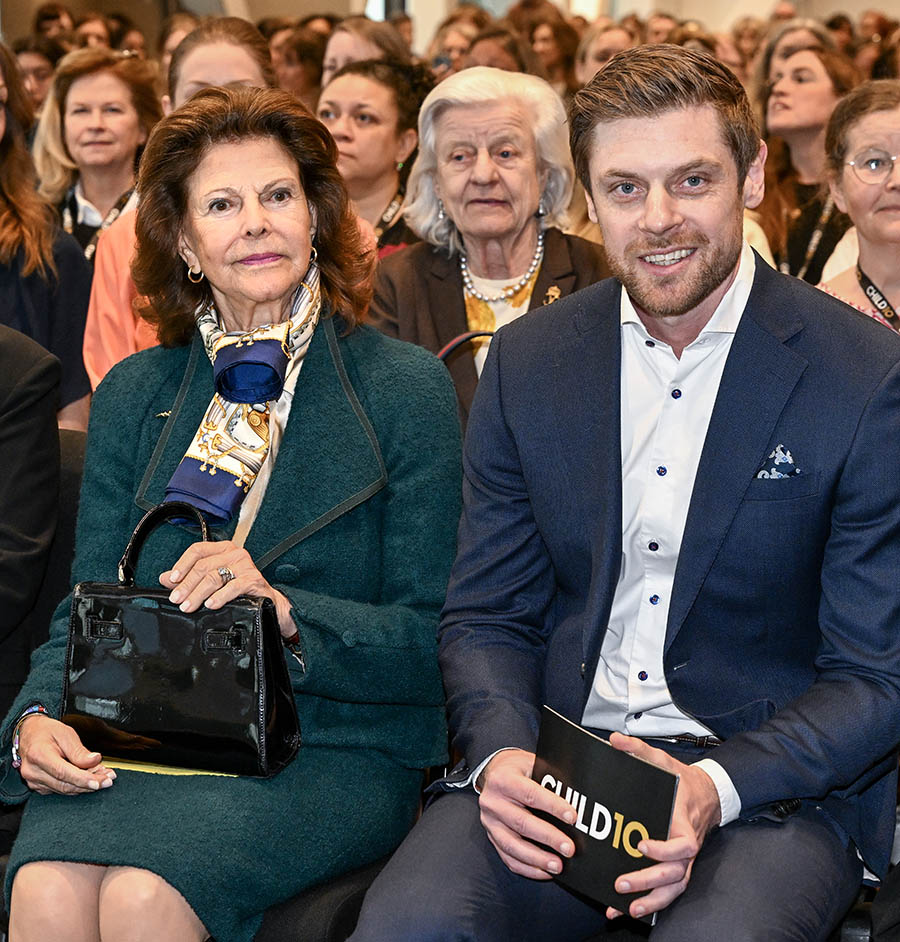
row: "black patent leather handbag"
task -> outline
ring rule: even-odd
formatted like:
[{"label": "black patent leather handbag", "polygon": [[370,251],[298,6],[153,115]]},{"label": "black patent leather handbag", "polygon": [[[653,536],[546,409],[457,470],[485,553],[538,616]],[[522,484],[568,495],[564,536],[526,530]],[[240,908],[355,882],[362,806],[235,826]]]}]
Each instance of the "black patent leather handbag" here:
[{"label": "black patent leather handbag", "polygon": [[239,597],[219,609],[185,613],[169,600],[167,589],[134,587],[134,572],[139,552],[149,534],[162,522],[175,518],[197,520],[203,540],[210,539],[206,520],[194,507],[181,501],[159,504],[140,520],[119,563],[119,583],[80,582],[73,591],[62,703],[61,720],[75,729],[88,749],[102,753],[105,758],[259,777],[271,777],[295,757],[300,741],[299,723],[273,602],[266,598]]}]

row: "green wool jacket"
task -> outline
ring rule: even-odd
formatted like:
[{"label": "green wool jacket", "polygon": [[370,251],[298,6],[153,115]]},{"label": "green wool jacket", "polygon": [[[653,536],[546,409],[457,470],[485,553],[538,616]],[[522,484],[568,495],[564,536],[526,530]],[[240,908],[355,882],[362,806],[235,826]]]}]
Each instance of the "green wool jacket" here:
[{"label": "green wool jacket", "polygon": [[[305,746],[376,749],[403,768],[424,768],[445,761],[444,697],[436,657],[436,629],[455,548],[461,481],[460,443],[454,388],[443,365],[419,348],[384,337],[366,326],[341,337],[341,320],[328,319],[318,327],[298,379],[294,400],[268,488],[245,546],[267,580],[290,599],[304,654],[305,670],[288,657]],[[72,579],[116,582],[116,563],[141,515],[163,499],[165,487],[196,431],[213,393],[212,369],[198,336],[189,347],[146,350],[118,364],[99,387],[93,402]],[[34,655],[31,674],[3,724],[0,798],[20,801],[28,793],[17,772],[11,770],[8,750],[12,722],[28,704],[39,700],[56,716],[60,707],[69,600],[56,613],[49,641]],[[185,527],[166,525],[149,537],[138,564],[136,584],[153,586],[197,535]],[[231,536],[234,524],[213,533],[219,539]]]}]

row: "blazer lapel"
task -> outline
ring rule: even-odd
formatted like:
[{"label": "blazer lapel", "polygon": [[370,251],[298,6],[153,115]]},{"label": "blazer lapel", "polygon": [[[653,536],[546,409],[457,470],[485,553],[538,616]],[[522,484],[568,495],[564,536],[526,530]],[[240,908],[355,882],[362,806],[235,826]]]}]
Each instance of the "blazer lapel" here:
[{"label": "blazer lapel", "polygon": [[[434,250],[427,284],[428,298],[427,309],[432,318],[434,331],[439,343],[438,350],[468,329],[462,280],[456,256],[448,257],[442,250]],[[529,304],[529,311],[573,293],[576,276],[565,238],[559,230],[552,228],[546,231],[544,257]],[[453,353],[446,362],[456,387],[462,420],[465,425],[478,380],[472,347],[467,343]]]},{"label": "blazer lapel", "polygon": [[[438,350],[456,337],[468,330],[463,291],[463,285],[457,256],[448,257],[443,249],[434,249],[431,256],[431,264],[426,281],[427,299],[426,309],[432,320],[434,333],[438,342]],[[460,416],[465,427],[478,379],[471,344],[465,344],[452,353],[445,362],[454,382],[460,406]]]},{"label": "blazer lapel", "polygon": [[[621,341],[618,315],[620,284],[611,278],[579,294],[574,330],[562,335],[552,358],[555,375],[547,387],[551,391],[558,443],[556,455],[565,464],[573,500],[572,526],[589,530],[591,568],[585,575],[587,598],[584,610],[598,616],[586,620],[582,639],[586,678],[594,676],[608,614],[621,566],[622,512],[620,406]],[[585,701],[591,685],[587,683],[584,690]]]},{"label": "blazer lapel", "polygon": [[204,416],[213,394],[213,382],[212,367],[203,347],[199,333],[195,332],[182,380],[135,497],[135,503],[143,510],[149,510],[163,501],[169,480],[185,454]]},{"label": "blazer lapel", "polygon": [[792,305],[775,279],[780,278],[757,258],[757,275],[726,363],[700,459],[679,555],[669,613],[665,651],[669,648],[691,608],[714,561],[751,480],[762,465],[777,421],[808,362],[783,343],[802,328],[802,322],[791,313]]},{"label": "blazer lapel", "polygon": [[351,384],[344,365],[332,318],[322,321],[299,376],[289,418],[265,496],[246,542],[246,548],[261,571],[283,553],[375,494],[387,484],[387,473],[375,433]]},{"label": "blazer lapel", "polygon": [[[321,320],[299,375],[288,421],[266,492],[245,544],[260,570],[296,544],[376,493],[387,483],[387,474],[375,434],[346,373],[332,317]],[[145,511],[163,500],[166,485],[189,445],[210,401],[213,371],[198,339],[194,340],[185,375],[169,417],[157,443],[135,501]],[[230,538],[236,526],[236,519],[229,526],[215,530],[218,538]]]},{"label": "blazer lapel", "polygon": [[529,311],[574,293],[576,280],[576,275],[566,241],[562,233],[553,227],[545,231],[544,257],[529,304]]}]

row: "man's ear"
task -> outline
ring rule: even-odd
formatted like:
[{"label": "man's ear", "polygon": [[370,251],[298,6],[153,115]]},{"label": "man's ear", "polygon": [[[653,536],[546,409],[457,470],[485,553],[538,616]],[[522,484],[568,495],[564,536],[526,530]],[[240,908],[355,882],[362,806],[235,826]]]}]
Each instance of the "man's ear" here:
[{"label": "man's ear", "polygon": [[589,190],[585,190],[585,197],[587,206],[588,216],[592,223],[599,224],[595,205]]},{"label": "man's ear", "polygon": [[170,115],[174,109],[170,96],[168,94],[164,94],[161,99],[161,105],[164,117]]},{"label": "man's ear", "polygon": [[767,144],[760,139],[760,146],[757,155],[752,162],[749,168],[743,184],[743,204],[745,208],[754,209],[759,206],[763,199],[765,192],[765,164],[767,156]]}]

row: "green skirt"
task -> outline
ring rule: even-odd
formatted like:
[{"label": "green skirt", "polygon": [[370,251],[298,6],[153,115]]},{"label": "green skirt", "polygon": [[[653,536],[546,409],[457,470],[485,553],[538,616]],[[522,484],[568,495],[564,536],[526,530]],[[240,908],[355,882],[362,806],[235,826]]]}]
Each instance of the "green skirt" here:
[{"label": "green skirt", "polygon": [[113,787],[83,796],[30,795],[19,834],[11,854],[6,881],[7,904],[16,869],[27,862],[51,860],[136,867],[154,871],[183,894],[216,942],[250,942],[260,925],[264,910],[312,886],[384,856],[397,846],[414,822],[423,778],[418,770],[403,769],[376,751],[301,746],[296,760],[270,780],[208,776],[175,776],[119,771]]}]

